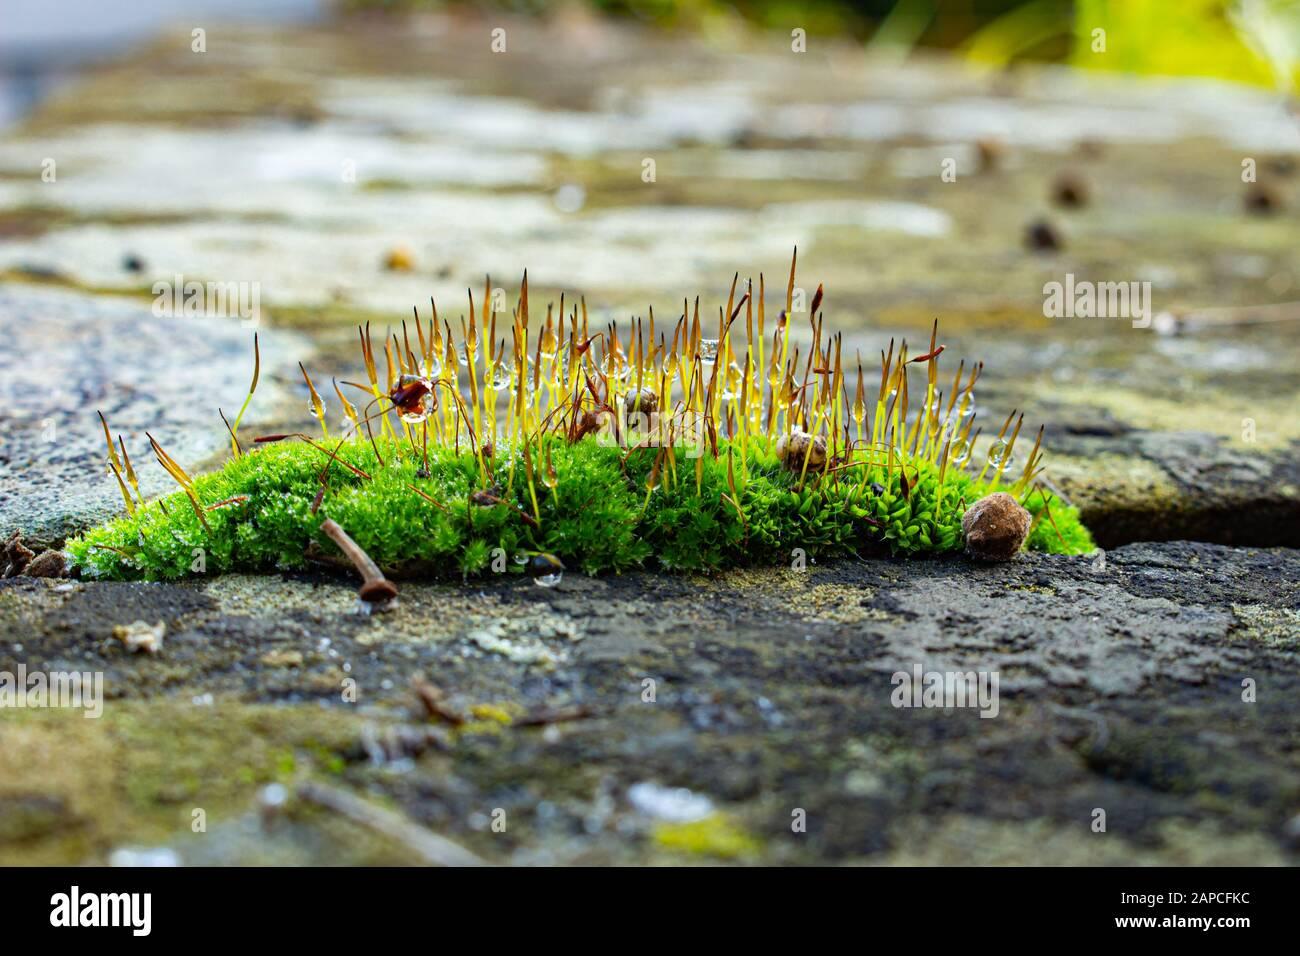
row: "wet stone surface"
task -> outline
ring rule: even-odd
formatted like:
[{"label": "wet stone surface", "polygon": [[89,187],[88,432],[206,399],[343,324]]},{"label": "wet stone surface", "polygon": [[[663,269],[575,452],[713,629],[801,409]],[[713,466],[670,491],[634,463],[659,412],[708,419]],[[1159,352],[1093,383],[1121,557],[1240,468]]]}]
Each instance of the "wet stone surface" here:
[{"label": "wet stone surface", "polygon": [[[0,852],[10,859],[96,861],[122,845],[166,845],[186,862],[420,861],[371,830],[292,796],[307,781],[350,790],[495,862],[782,861],[1098,863],[1175,862],[1295,862],[1288,826],[1300,797],[1294,652],[1300,637],[1300,564],[1294,552],[1173,543],[1125,546],[1098,558],[1023,557],[1009,565],[980,566],[967,561],[871,562],[699,578],[638,575],[596,580],[569,575],[553,590],[516,580],[461,588],[407,584],[393,614],[358,616],[349,581],[231,577],[179,586],[9,580],[0,589],[0,667],[103,670],[106,701],[98,721],[70,711],[13,711],[0,726],[0,800],[24,806],[19,833],[0,834]],[[979,710],[894,707],[895,673],[997,671],[996,717]],[[65,738],[80,751],[120,755],[91,774],[46,757],[41,775],[8,763]],[[136,618],[168,624],[163,653],[126,655],[111,629]],[[435,685],[456,725],[423,709],[410,685],[414,674]],[[277,782],[291,795],[280,818],[263,822],[258,793]],[[195,806],[209,809],[209,832],[192,834],[188,815]],[[1107,833],[1089,829],[1095,807],[1107,810]],[[807,811],[807,833],[791,832],[795,810]],[[505,810],[506,832],[489,827],[496,809]]]}]

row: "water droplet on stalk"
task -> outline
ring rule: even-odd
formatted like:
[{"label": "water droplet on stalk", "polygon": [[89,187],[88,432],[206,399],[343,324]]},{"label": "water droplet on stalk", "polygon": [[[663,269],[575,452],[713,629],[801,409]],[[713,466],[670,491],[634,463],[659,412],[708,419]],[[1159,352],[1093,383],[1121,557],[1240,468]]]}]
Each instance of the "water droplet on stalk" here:
[{"label": "water droplet on stalk", "polygon": [[717,339],[708,338],[704,338],[700,340],[699,351],[701,362],[706,365],[710,365],[715,364],[718,352],[719,344]]},{"label": "water droplet on stalk", "polygon": [[989,462],[999,473],[1006,470],[1012,462],[1009,452],[1008,442],[998,438],[990,447],[988,454],[988,458]]},{"label": "water droplet on stalk", "polygon": [[418,424],[424,422],[434,410],[435,403],[432,393],[426,393],[418,399],[418,404],[403,410],[400,416],[403,421],[410,424]]},{"label": "water droplet on stalk", "polygon": [[725,374],[721,396],[725,400],[731,400],[739,397],[743,382],[743,374],[737,363],[731,362]]}]

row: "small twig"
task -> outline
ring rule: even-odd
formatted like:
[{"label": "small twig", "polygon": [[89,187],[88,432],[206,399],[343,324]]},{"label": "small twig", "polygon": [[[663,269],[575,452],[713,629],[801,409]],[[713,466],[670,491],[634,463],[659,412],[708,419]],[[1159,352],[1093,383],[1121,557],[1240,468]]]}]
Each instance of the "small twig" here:
[{"label": "small twig", "polygon": [[584,719],[593,715],[593,711],[585,705],[576,705],[567,707],[547,710],[538,710],[513,721],[513,726],[519,727],[540,726],[575,720]]},{"label": "small twig", "polygon": [[309,783],[299,785],[296,792],[300,799],[340,814],[355,823],[387,837],[418,855],[426,865],[466,867],[486,865],[486,861],[454,842],[412,822],[396,812],[377,805],[342,789],[318,783]]},{"label": "small twig", "polygon": [[417,675],[411,678],[411,687],[426,717],[441,719],[454,726],[459,726],[465,723],[465,716],[450,706],[447,702],[444,691],[421,676]]},{"label": "small twig", "polygon": [[379,568],[364,550],[332,519],[326,519],[321,526],[321,531],[329,537],[352,563],[364,579],[358,593],[361,599],[371,605],[380,605],[393,600],[398,595],[398,590],[394,584],[385,578]]}]

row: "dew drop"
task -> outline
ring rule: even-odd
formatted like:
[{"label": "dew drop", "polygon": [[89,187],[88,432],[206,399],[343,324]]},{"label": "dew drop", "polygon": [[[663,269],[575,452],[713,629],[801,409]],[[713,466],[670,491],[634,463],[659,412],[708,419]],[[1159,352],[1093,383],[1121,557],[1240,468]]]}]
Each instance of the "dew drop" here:
[{"label": "dew drop", "polygon": [[621,353],[616,353],[611,356],[607,356],[603,364],[602,371],[611,379],[618,383],[622,383],[628,378],[630,371],[628,364]]},{"label": "dew drop", "polygon": [[543,332],[540,344],[541,355],[547,359],[553,359],[556,355],[558,343],[556,334],[551,328]]},{"label": "dew drop", "polygon": [[402,421],[412,424],[423,423],[434,410],[434,398],[432,393],[426,393],[419,399],[418,404],[406,408],[401,414]]},{"label": "dew drop", "polygon": [[739,397],[743,382],[743,378],[741,370],[737,363],[731,362],[725,374],[721,396],[725,400],[731,400]]},{"label": "dew drop", "polygon": [[498,361],[493,368],[491,383],[492,389],[499,389],[505,387],[510,381],[510,374],[505,362]]},{"label": "dew drop", "polygon": [[544,587],[554,587],[560,582],[564,569],[563,563],[554,555],[544,552],[540,552],[531,556],[528,560],[526,571],[537,585]]}]

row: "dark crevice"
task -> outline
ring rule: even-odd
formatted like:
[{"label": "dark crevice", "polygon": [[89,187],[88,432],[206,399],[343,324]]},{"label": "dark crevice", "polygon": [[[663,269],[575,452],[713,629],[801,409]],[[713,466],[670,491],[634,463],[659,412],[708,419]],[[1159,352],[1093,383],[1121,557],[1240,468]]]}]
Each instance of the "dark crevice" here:
[{"label": "dark crevice", "polygon": [[1094,511],[1084,507],[1080,516],[1101,548],[1110,549],[1136,542],[1187,541],[1245,547],[1285,547],[1300,548],[1300,505],[1293,501],[1276,500],[1251,503],[1247,508],[1225,504],[1186,509],[1172,513],[1147,509],[1108,508]]}]

